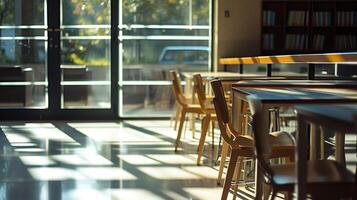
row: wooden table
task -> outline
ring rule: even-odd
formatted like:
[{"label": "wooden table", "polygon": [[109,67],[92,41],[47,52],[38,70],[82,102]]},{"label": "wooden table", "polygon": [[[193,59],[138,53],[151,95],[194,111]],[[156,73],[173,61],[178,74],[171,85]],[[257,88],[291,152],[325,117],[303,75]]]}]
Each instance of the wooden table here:
[{"label": "wooden table", "polygon": [[[298,179],[296,191],[297,191],[298,199],[305,199],[307,190],[306,186],[307,178],[307,168],[306,164],[307,160],[308,137],[305,131],[306,129],[306,122],[318,124],[322,126],[327,127],[337,132],[336,138],[343,136],[347,133],[357,133],[357,129],[356,122],[354,119],[354,115],[357,115],[357,104],[352,104],[350,105],[300,105],[295,107],[296,109],[298,121],[297,142],[297,148],[296,152],[297,160],[297,166],[296,171]],[[337,152],[338,150],[336,147],[336,160],[339,162],[343,162],[342,157],[342,152]]]},{"label": "wooden table", "polygon": [[[233,110],[232,115],[233,125],[236,130],[239,130],[239,126],[240,120],[239,116],[241,112],[240,107],[241,101],[248,101],[247,97],[252,95],[252,98],[256,98],[262,103],[265,108],[267,114],[269,108],[278,107],[285,107],[294,105],[299,104],[318,104],[323,103],[327,104],[338,103],[357,103],[357,90],[351,89],[344,89],[322,88],[254,88],[244,88],[246,89],[241,88],[233,87]],[[266,132],[269,132],[268,126],[270,125],[266,125]]]},{"label": "wooden table", "polygon": [[[183,72],[182,74],[185,79],[185,87],[184,92],[187,97],[191,97],[192,101],[191,103],[195,103],[195,90],[193,86],[193,76],[197,74],[200,74],[204,82],[207,83],[212,80],[217,79],[227,79],[225,86],[235,82],[231,82],[227,80],[233,80],[231,79],[237,80],[237,78],[261,78],[265,76],[263,75],[251,74],[242,74],[231,72]],[[194,117],[195,116],[191,115],[189,116],[190,120],[190,127],[193,131],[194,133]],[[208,85],[208,94],[213,94],[210,90],[210,85]]]},{"label": "wooden table", "polygon": [[242,80],[232,85],[232,87],[247,88],[344,88],[357,89],[357,81],[347,80]]},{"label": "wooden table", "polygon": [[220,58],[219,63],[223,65],[225,72],[228,66],[233,66],[240,65],[240,71],[243,72],[243,65],[260,64],[267,65],[267,76],[272,76],[272,64],[293,64],[300,63],[309,64],[308,71],[308,79],[315,79],[315,65],[324,63],[325,64],[357,64],[357,52],[351,52],[347,53],[337,53],[317,54],[313,54],[279,55],[266,56],[246,57],[242,57]]},{"label": "wooden table", "polygon": [[[269,89],[276,88],[334,88],[357,89],[357,81],[347,80],[302,80],[297,78],[293,80],[286,80],[281,77],[277,79],[272,79],[269,77],[263,79],[247,80],[242,80],[238,81],[231,86],[234,88],[248,89],[261,88],[271,88]],[[241,112],[242,106],[238,106],[234,109],[239,113]],[[234,126],[235,130],[240,131],[239,127]],[[316,152],[313,148],[311,152]],[[241,104],[243,103],[238,103]],[[311,137],[314,138],[316,137]]]},{"label": "wooden table", "polygon": [[348,53],[338,53],[316,54],[307,54],[285,55],[262,56],[250,57],[238,57],[224,58],[220,58],[219,62],[223,65],[251,64],[282,64],[305,63],[313,63],[317,64],[326,63],[357,63],[357,52],[352,52]]},{"label": "wooden table", "polygon": [[208,82],[215,79],[230,80],[236,80],[240,78],[260,78],[265,77],[265,75],[251,74],[243,74],[231,72],[184,72],[182,74],[185,79],[186,84],[185,87],[185,93],[186,95],[194,97],[193,82],[193,76],[197,74],[200,74],[204,82]]},{"label": "wooden table", "polygon": [[[290,106],[298,104],[323,104],[346,103],[357,103],[357,90],[349,89],[334,89],[302,88],[284,88],[276,89],[278,88],[270,89],[266,88],[248,89],[242,89],[235,87],[233,89],[233,107],[232,118],[234,127],[239,127],[238,124],[240,124],[239,117],[240,112],[239,105],[241,101],[248,101],[251,108],[251,111],[254,115],[254,106],[258,105],[250,102],[259,102],[259,105],[262,106],[263,111],[260,117],[264,120],[261,121],[262,130],[262,134],[267,134],[269,131],[269,119],[268,121],[269,108],[276,107],[286,106]],[[256,195],[259,200],[262,195],[262,185],[257,183],[262,183],[262,176],[259,172],[259,170],[256,170]],[[255,167],[258,169],[258,166]]]}]

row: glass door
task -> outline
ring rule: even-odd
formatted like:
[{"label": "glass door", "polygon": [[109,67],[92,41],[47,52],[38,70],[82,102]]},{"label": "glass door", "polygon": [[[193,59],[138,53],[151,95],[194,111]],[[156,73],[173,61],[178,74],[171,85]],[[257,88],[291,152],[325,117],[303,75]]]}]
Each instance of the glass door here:
[{"label": "glass door", "polygon": [[48,108],[48,102],[47,87],[48,83],[47,76],[47,43],[48,42],[46,0],[0,0],[0,95],[0,109],[30,109],[28,108],[44,109]]},{"label": "glass door", "polygon": [[119,71],[119,100],[120,116],[129,117],[166,117],[171,114],[174,101],[171,91],[171,84],[169,80],[169,70],[175,69],[181,72],[197,72],[210,70],[210,37],[211,33],[210,24],[210,19],[211,1],[207,0],[182,0],[178,1],[166,0],[158,0],[154,1],[148,0],[120,0],[119,3]]},{"label": "glass door", "polygon": [[0,95],[0,107],[0,111],[9,114],[9,109],[15,109],[13,118],[22,117],[25,111],[27,118],[39,119],[52,118],[77,118],[89,116],[107,116],[108,119],[117,116],[128,117],[169,116],[174,102],[169,80],[168,71],[174,68],[180,72],[193,71],[210,71],[210,18],[211,0],[183,0],[179,1],[163,0],[154,1],[148,0],[50,0],[0,0]]},{"label": "glass door", "polygon": [[60,105],[61,109],[111,109],[111,14],[111,4],[110,0],[61,0],[60,31],[61,29],[60,50],[61,57],[60,70],[61,75],[60,79],[61,99]]}]

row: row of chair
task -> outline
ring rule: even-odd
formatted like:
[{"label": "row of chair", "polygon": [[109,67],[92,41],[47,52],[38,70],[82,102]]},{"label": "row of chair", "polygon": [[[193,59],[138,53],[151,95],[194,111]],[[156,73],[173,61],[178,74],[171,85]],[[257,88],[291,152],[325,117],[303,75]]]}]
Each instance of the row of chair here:
[{"label": "row of chair", "polygon": [[[292,199],[293,193],[297,178],[295,174],[295,164],[290,162],[285,164],[271,165],[268,159],[279,157],[290,157],[290,160],[293,160],[294,151],[294,140],[289,134],[282,132],[275,132],[270,134],[262,133],[260,124],[259,113],[263,111],[256,108],[260,106],[254,106],[255,109],[252,123],[254,140],[255,156],[257,157],[259,169],[264,176],[265,183],[269,186],[265,193],[265,197],[269,196],[271,189],[273,200],[278,192],[287,192],[286,199]],[[338,199],[352,197],[357,198],[356,193],[356,183],[353,174],[335,161],[329,160],[315,160],[308,163],[308,192],[313,199]],[[228,132],[232,132],[230,128],[228,110],[227,110],[221,82],[216,80],[211,82],[215,96],[213,100],[216,110],[222,137],[231,146],[231,157],[224,189],[222,195],[222,199],[226,199],[232,174],[236,164],[236,160],[243,156],[247,156],[246,152],[242,151],[245,144],[246,138],[238,137],[233,138],[226,134],[228,128]]]},{"label": "row of chair", "polygon": [[[241,128],[241,132],[236,131],[232,125],[225,95],[221,81],[214,80],[211,84],[214,94],[213,102],[206,96],[202,79],[198,73],[194,78],[195,88],[199,104],[194,104],[187,99],[182,91],[178,75],[174,70],[170,72],[173,87],[173,91],[177,101],[177,111],[176,117],[180,118],[178,131],[175,148],[177,150],[182,132],[182,128],[186,117],[186,113],[191,113],[203,115],[201,123],[201,135],[198,147],[198,153],[197,164],[200,164],[206,135],[210,121],[217,120],[223,141],[217,184],[221,183],[224,166],[228,154],[230,151],[230,159],[227,171],[221,199],[227,199],[228,194],[232,186],[232,179],[239,180],[241,173],[244,160],[257,158],[258,162],[258,168],[264,176],[265,184],[270,187],[265,187],[265,197],[269,196],[271,190],[273,199],[278,192],[286,192],[286,198],[291,200],[296,180],[293,161],[294,160],[295,146],[294,138],[290,134],[281,131],[268,134],[253,134],[253,137],[246,132],[247,118],[242,120]],[[340,196],[328,196],[337,198],[344,197],[350,197],[353,191],[353,175],[341,167],[334,161],[321,160],[309,163],[309,192],[313,198],[322,198],[327,197],[322,192],[326,187],[326,182],[330,181],[329,186],[333,185]],[[269,159],[274,158],[289,158],[287,164],[270,165]],[[253,133],[259,132],[259,119],[253,118]],[[245,114],[249,114],[249,109],[247,103],[241,103],[247,113],[241,115],[244,119]],[[234,198],[237,196],[237,185],[234,192]],[[341,182],[343,183],[341,188]]]},{"label": "row of chair", "polygon": [[[198,104],[194,104],[192,100],[185,96],[181,87],[179,76],[176,71],[170,71],[173,89],[173,92],[177,101],[176,114],[176,118],[179,119],[179,125],[175,147],[175,151],[177,151],[180,140],[182,134],[183,126],[187,113],[203,115],[201,123],[201,132],[198,149],[197,165],[201,164],[201,160],[206,136],[210,122],[213,121],[218,121],[222,136],[224,140],[221,153],[221,157],[217,183],[221,183],[224,166],[228,153],[228,149],[231,148],[231,156],[234,155],[229,164],[222,196],[222,199],[226,199],[230,188],[232,179],[234,174],[237,174],[236,180],[240,178],[240,169],[235,170],[237,161],[238,161],[238,166],[242,166],[243,158],[254,158],[253,138],[245,133],[239,133],[234,130],[229,122],[229,114],[225,95],[224,94],[222,85],[214,85],[213,88],[216,94],[219,90],[223,99],[217,100],[221,106],[218,107],[224,109],[218,120],[216,111],[222,111],[216,108],[215,110],[213,103],[210,98],[206,98],[205,88],[204,87],[202,77],[198,74],[194,75],[194,86],[198,99]],[[278,145],[284,145],[284,143],[289,143],[286,145],[288,150],[282,148],[272,155],[272,157],[287,157],[292,158],[293,156],[292,146],[293,140],[287,141],[286,133],[278,132],[271,135],[272,137],[272,141]]]},{"label": "row of chair", "polygon": [[198,74],[194,76],[194,82],[195,86],[194,86],[197,96],[198,100],[198,104],[193,103],[189,98],[185,96],[181,87],[180,80],[177,71],[170,71],[171,81],[172,79],[173,92],[176,99],[177,104],[176,109],[176,119],[179,119],[179,123],[178,132],[175,145],[175,151],[177,151],[179,145],[186,116],[187,113],[203,115],[201,126],[201,133],[198,148],[197,166],[201,164],[203,149],[207,132],[209,128],[210,122],[217,120],[215,110],[213,105],[210,99],[206,97],[202,77]]}]

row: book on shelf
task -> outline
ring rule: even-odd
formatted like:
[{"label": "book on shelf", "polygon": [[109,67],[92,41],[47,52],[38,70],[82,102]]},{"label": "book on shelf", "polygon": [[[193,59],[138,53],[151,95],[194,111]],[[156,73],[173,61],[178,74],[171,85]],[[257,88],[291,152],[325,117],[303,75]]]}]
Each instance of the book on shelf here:
[{"label": "book on shelf", "polygon": [[322,27],[332,26],[332,21],[331,12],[314,12],[313,15],[313,26]]},{"label": "book on shelf", "polygon": [[357,40],[356,35],[340,35],[336,36],[336,49],[339,50],[353,50],[357,48]]},{"label": "book on shelf", "polygon": [[288,34],[286,35],[285,44],[285,49],[290,50],[302,50],[307,49],[308,45],[308,35],[304,34]]},{"label": "book on shelf", "polygon": [[317,34],[313,36],[312,47],[313,50],[323,50],[325,45],[325,35],[319,34]]},{"label": "book on shelf", "polygon": [[264,34],[263,37],[263,48],[266,50],[273,50],[274,48],[274,34],[268,33],[269,34]]},{"label": "book on shelf", "polygon": [[357,26],[357,11],[338,11],[337,14],[337,26],[342,27],[350,27]]},{"label": "book on shelf", "polygon": [[276,12],[271,10],[264,10],[263,13],[263,25],[266,26],[275,26],[276,24]]},{"label": "book on shelf", "polygon": [[309,18],[308,11],[289,11],[288,16],[288,26],[304,26],[308,25]]}]

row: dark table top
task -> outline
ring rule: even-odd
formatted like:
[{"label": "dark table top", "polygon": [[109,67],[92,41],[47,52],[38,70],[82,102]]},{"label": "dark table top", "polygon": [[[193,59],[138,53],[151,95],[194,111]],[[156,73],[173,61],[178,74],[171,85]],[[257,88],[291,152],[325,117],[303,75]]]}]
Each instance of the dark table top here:
[{"label": "dark table top", "polygon": [[246,88],[346,88],[357,89],[357,81],[349,80],[267,80],[261,79],[263,80],[243,80],[233,84],[233,87]]},{"label": "dark table top", "polygon": [[346,105],[338,104],[334,104],[330,105],[300,105],[294,106],[298,114],[303,115],[307,119],[316,123],[335,129],[343,130],[346,132],[357,132],[357,127],[355,124],[356,122],[354,118],[357,116],[357,104],[350,104]]},{"label": "dark table top", "polygon": [[248,88],[241,88],[233,87],[233,93],[240,95],[244,99],[249,96],[262,102],[263,103],[286,104],[312,103],[314,104],[319,103],[357,103],[357,90],[351,89],[344,89],[310,88],[254,88],[256,89]]}]

